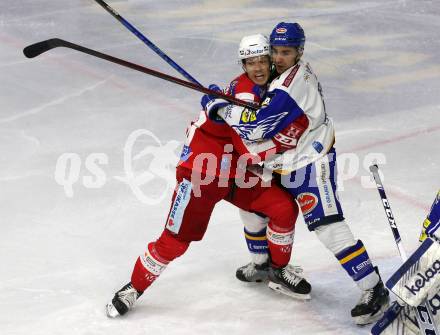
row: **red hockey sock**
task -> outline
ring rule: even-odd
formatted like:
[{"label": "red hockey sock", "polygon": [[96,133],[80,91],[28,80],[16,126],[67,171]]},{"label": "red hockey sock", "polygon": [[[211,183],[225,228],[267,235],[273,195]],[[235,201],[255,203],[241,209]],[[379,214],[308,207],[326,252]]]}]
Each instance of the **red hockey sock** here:
[{"label": "red hockey sock", "polygon": [[166,267],[169,262],[162,258],[155,252],[154,243],[150,243],[144,255],[139,256],[136,262],[132,273],[131,282],[134,288],[140,292],[142,292],[150,286],[156,279]]},{"label": "red hockey sock", "polygon": [[131,282],[134,288],[140,292],[142,292],[150,286],[162,272],[171,261],[180,256],[186,251],[189,245],[189,242],[181,241],[166,229],[164,231],[157,241],[149,244],[146,252],[137,259],[132,273]]},{"label": "red hockey sock", "polygon": [[268,246],[270,254],[272,266],[278,268],[286,266],[290,260],[292,249],[294,230],[284,231],[280,229],[269,224],[267,231],[267,236]]}]

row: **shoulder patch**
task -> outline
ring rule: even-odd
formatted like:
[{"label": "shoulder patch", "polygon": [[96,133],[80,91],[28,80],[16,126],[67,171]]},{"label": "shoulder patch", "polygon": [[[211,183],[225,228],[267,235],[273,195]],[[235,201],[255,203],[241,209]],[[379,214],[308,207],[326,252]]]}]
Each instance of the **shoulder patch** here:
[{"label": "shoulder patch", "polygon": [[286,87],[289,87],[295,76],[298,70],[300,65],[298,63],[291,71],[287,77],[285,79],[282,85]]}]

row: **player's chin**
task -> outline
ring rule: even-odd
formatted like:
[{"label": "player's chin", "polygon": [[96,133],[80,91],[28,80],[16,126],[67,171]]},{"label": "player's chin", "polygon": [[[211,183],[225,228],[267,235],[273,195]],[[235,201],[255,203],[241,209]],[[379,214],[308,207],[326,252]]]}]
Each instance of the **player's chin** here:
[{"label": "player's chin", "polygon": [[268,76],[263,75],[259,75],[255,76],[255,75],[251,78],[254,83],[258,85],[265,85],[269,79]]},{"label": "player's chin", "polygon": [[287,67],[283,66],[276,65],[275,67],[278,74],[284,73],[283,72],[287,69],[285,68]]},{"label": "player's chin", "polygon": [[255,78],[255,82],[257,85],[261,85],[261,86],[266,84],[268,79],[266,78],[260,79],[262,78],[257,78],[256,80]]}]

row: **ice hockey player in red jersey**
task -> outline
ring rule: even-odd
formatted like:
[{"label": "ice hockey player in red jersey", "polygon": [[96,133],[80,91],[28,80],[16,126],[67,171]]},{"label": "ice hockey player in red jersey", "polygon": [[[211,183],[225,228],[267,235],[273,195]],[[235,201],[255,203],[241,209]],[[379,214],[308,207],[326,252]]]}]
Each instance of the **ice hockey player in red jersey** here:
[{"label": "ice hockey player in red jersey", "polygon": [[[240,138],[235,135],[223,120],[210,119],[203,110],[197,121],[191,124],[187,132],[187,140],[176,170],[177,183],[163,232],[157,240],[148,244],[145,250],[136,260],[130,282],[116,292],[112,300],[107,305],[107,316],[112,317],[123,315],[133,307],[136,301],[159,276],[171,261],[185,253],[191,242],[201,240],[205,234],[211,214],[216,203],[225,200],[248,212],[264,216],[269,220],[267,229],[268,245],[271,256],[271,266],[275,271],[282,272],[285,283],[292,295],[296,295],[300,298],[308,298],[311,288],[309,283],[288,265],[292,249],[294,228],[298,212],[297,204],[291,201],[290,195],[277,186],[269,182],[265,184],[246,170],[246,164],[251,155],[240,156],[240,152],[245,153],[246,149],[240,145]],[[238,77],[229,88],[230,93],[240,98],[259,103],[265,94],[265,86],[269,78],[270,67],[268,39],[258,39],[258,44],[247,45],[243,59],[247,59],[244,66],[248,74]]]}]

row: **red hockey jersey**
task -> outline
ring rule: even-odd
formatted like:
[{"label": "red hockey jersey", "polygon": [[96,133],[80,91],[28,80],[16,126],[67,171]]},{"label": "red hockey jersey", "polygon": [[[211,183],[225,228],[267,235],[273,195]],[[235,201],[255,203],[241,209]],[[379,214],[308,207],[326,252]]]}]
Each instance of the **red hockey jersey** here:
[{"label": "red hockey jersey", "polygon": [[[205,111],[202,110],[197,120],[191,123],[187,130],[187,139],[182,151],[181,157],[178,165],[194,170],[203,174],[225,178],[232,178],[236,176],[237,170],[237,163],[240,155],[246,154],[250,155],[242,141],[235,131],[222,120],[216,121],[209,119]],[[260,104],[266,92],[266,88],[253,83],[245,73],[244,73],[232,81],[226,91],[226,93],[235,97]]]}]

